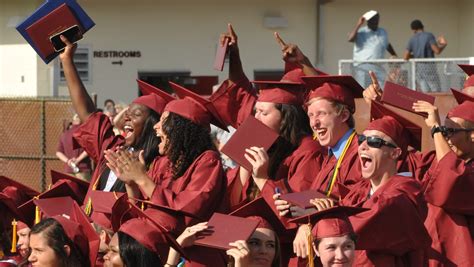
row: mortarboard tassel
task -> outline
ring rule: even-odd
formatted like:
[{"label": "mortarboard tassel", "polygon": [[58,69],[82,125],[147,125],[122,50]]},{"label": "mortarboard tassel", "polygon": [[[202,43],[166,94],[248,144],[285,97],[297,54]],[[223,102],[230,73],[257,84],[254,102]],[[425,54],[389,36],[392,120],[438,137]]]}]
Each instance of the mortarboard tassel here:
[{"label": "mortarboard tassel", "polygon": [[141,205],[141,209],[143,212],[145,208],[145,204],[142,200]]},{"label": "mortarboard tassel", "polygon": [[[89,198],[84,209],[86,215],[89,216],[91,215],[92,209],[92,200],[90,196]],[[94,183],[92,187],[92,191],[93,190],[95,191],[97,188],[98,184],[100,180],[101,179],[97,179]]]},{"label": "mortarboard tassel", "polygon": [[91,215],[92,207],[92,200],[90,196],[85,207],[85,211],[84,209],[86,215],[89,216]]},{"label": "mortarboard tassel", "polygon": [[12,240],[11,253],[16,253],[17,251],[17,221],[14,219],[13,218],[12,225]]},{"label": "mortarboard tassel", "polygon": [[0,247],[0,259],[3,259],[5,256],[4,252]]},{"label": "mortarboard tassel", "polygon": [[[36,204],[35,209],[35,217],[34,224],[38,224],[39,223],[41,219],[40,213],[40,209]],[[35,197],[35,199],[40,199],[37,197]]]}]

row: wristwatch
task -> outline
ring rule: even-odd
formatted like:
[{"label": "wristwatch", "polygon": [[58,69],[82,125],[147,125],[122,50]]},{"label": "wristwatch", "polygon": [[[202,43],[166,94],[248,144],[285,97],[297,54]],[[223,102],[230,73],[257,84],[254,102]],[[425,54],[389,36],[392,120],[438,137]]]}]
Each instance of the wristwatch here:
[{"label": "wristwatch", "polygon": [[444,126],[433,126],[431,130],[431,136],[434,137],[434,134],[439,132],[442,133],[444,132],[445,128]]}]

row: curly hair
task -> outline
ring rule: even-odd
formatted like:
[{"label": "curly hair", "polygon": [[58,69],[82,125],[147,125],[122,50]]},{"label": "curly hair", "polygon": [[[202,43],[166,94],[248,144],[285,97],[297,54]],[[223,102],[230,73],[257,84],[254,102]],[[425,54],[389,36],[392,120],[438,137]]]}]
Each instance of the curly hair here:
[{"label": "curly hair", "polygon": [[175,179],[183,175],[184,173],[197,157],[207,150],[216,150],[214,143],[212,141],[209,130],[177,114],[170,112],[167,118],[164,120],[162,129],[166,135],[168,140],[164,148],[171,163],[173,178]]},{"label": "curly hair", "polygon": [[148,167],[159,154],[158,147],[161,139],[157,137],[155,133],[154,126],[160,119],[160,114],[151,109],[147,107],[146,108],[148,111],[148,115],[144,123],[143,129],[139,137],[137,143],[133,146],[136,151],[144,150],[144,154],[145,164]]},{"label": "curly hair", "polygon": [[[44,219],[37,224],[32,227],[30,234],[29,236],[42,233],[45,238],[46,238],[48,246],[52,248],[62,267],[75,267],[90,266],[89,259],[88,255],[82,255],[81,250],[77,246],[66,234],[63,227],[58,221],[53,218]],[[66,245],[70,247],[70,253],[68,256],[64,247]]]}]

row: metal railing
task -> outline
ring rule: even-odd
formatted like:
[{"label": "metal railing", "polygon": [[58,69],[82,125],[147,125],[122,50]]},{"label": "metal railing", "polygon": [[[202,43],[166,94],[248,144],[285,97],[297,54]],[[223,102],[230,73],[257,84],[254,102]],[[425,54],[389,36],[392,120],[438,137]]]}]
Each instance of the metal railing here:
[{"label": "metal railing", "polygon": [[345,74],[352,75],[365,89],[371,82],[368,72],[369,70],[374,71],[381,85],[388,81],[423,92],[447,92],[451,88],[462,88],[467,75],[459,68],[458,64],[469,64],[474,62],[474,58],[424,58],[422,59],[411,59],[407,61],[402,59],[384,59],[365,61],[343,60],[339,60],[339,74]]}]

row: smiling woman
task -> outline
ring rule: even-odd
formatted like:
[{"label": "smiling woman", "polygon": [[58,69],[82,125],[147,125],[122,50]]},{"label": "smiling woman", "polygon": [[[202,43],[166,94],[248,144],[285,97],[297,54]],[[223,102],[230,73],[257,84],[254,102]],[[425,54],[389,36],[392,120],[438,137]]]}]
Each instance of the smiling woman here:
[{"label": "smiling woman", "polygon": [[75,64],[72,60],[76,47],[62,36],[62,40],[67,44],[66,49],[60,56],[73,106],[80,118],[84,122],[74,135],[75,140],[85,149],[88,154],[97,164],[85,199],[86,211],[91,211],[90,191],[94,190],[123,192],[132,190],[123,183],[106,165],[106,160],[103,151],[116,148],[122,145],[125,149],[138,151],[143,150],[146,170],[158,156],[158,146],[160,139],[154,134],[153,127],[159,120],[165,106],[173,97],[149,85],[139,81],[139,85],[144,96],[139,97],[131,103],[123,118],[122,123],[126,138],[114,135],[113,126],[105,114],[97,111],[78,74]]}]

